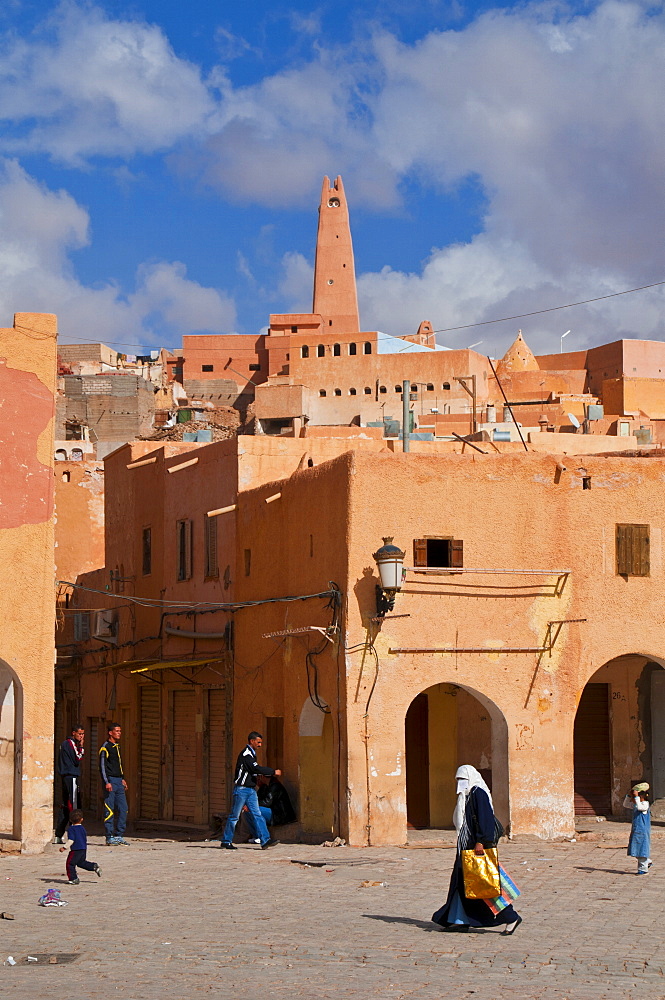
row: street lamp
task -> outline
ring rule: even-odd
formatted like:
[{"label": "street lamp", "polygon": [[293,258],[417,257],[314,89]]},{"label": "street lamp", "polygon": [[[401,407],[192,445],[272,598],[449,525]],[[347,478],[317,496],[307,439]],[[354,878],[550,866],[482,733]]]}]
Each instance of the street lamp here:
[{"label": "street lamp", "polygon": [[387,536],[383,538],[384,545],[376,551],[373,555],[378,567],[381,583],[376,585],[377,609],[377,614],[382,617],[388,612],[394,609],[396,593],[401,589],[403,577],[403,566],[406,553],[393,544],[393,536]]},{"label": "street lamp", "polygon": [[571,330],[568,330],[561,336],[560,341],[560,353],[563,353],[563,340],[570,332],[571,334]]}]

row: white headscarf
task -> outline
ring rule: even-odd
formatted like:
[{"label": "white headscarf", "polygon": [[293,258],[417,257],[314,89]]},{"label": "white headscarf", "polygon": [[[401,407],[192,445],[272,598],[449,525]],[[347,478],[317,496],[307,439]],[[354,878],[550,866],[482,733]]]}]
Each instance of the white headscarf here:
[{"label": "white headscarf", "polygon": [[455,776],[456,780],[461,779],[465,779],[468,783],[467,788],[458,792],[456,804],[453,815],[453,822],[458,835],[464,823],[467,798],[472,788],[477,787],[482,788],[486,793],[493,809],[492,795],[489,788],[477,769],[471,765],[463,765],[458,768]]}]

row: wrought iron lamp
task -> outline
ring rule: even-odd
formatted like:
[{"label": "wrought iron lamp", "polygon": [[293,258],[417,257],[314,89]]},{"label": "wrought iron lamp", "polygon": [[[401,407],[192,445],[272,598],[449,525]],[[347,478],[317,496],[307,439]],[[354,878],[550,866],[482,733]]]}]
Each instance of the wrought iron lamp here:
[{"label": "wrought iron lamp", "polygon": [[373,555],[378,567],[381,583],[376,585],[377,607],[377,614],[382,617],[394,609],[396,593],[401,589],[403,578],[403,566],[406,553],[393,544],[393,536],[388,536],[383,538],[384,545],[376,551]]}]

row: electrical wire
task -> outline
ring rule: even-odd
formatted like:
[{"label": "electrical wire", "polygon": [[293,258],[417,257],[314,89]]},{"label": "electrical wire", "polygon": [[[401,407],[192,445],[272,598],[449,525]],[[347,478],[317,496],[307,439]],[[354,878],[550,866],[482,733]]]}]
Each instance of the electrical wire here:
[{"label": "electrical wire", "polygon": [[79,590],[129,602],[143,607],[162,609],[168,607],[197,610],[202,609],[199,613],[205,613],[206,609],[212,611],[220,610],[232,613],[245,608],[277,603],[287,603],[319,598],[332,598],[337,591],[327,591],[318,593],[302,595],[294,595],[243,602],[229,603],[201,602],[179,602],[119,595],[73,583],[69,581],[56,581],[57,585],[71,586]]}]

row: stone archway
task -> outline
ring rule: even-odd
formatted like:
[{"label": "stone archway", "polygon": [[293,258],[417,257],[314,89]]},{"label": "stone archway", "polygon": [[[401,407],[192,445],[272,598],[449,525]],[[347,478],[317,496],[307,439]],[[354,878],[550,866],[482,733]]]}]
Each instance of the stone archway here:
[{"label": "stone archway", "polygon": [[431,686],[418,694],[409,705],[405,718],[406,795],[407,821],[411,827],[452,828],[452,814],[455,802],[455,771],[460,764],[469,763],[479,770],[492,790],[495,809],[504,826],[508,827],[510,816],[509,802],[508,729],[503,713],[487,696],[467,686],[442,682]]},{"label": "stone archway", "polygon": [[589,678],[583,690],[575,717],[573,741],[574,763],[575,809],[576,815],[609,815],[624,816],[623,797],[635,781],[648,781],[651,785],[654,816],[665,817],[665,668],[665,662],[659,658],[643,654],[627,653],[610,659]]},{"label": "stone archway", "polygon": [[22,779],[22,726],[23,690],[20,681],[15,673],[5,662],[0,660],[0,838],[21,841]]}]

